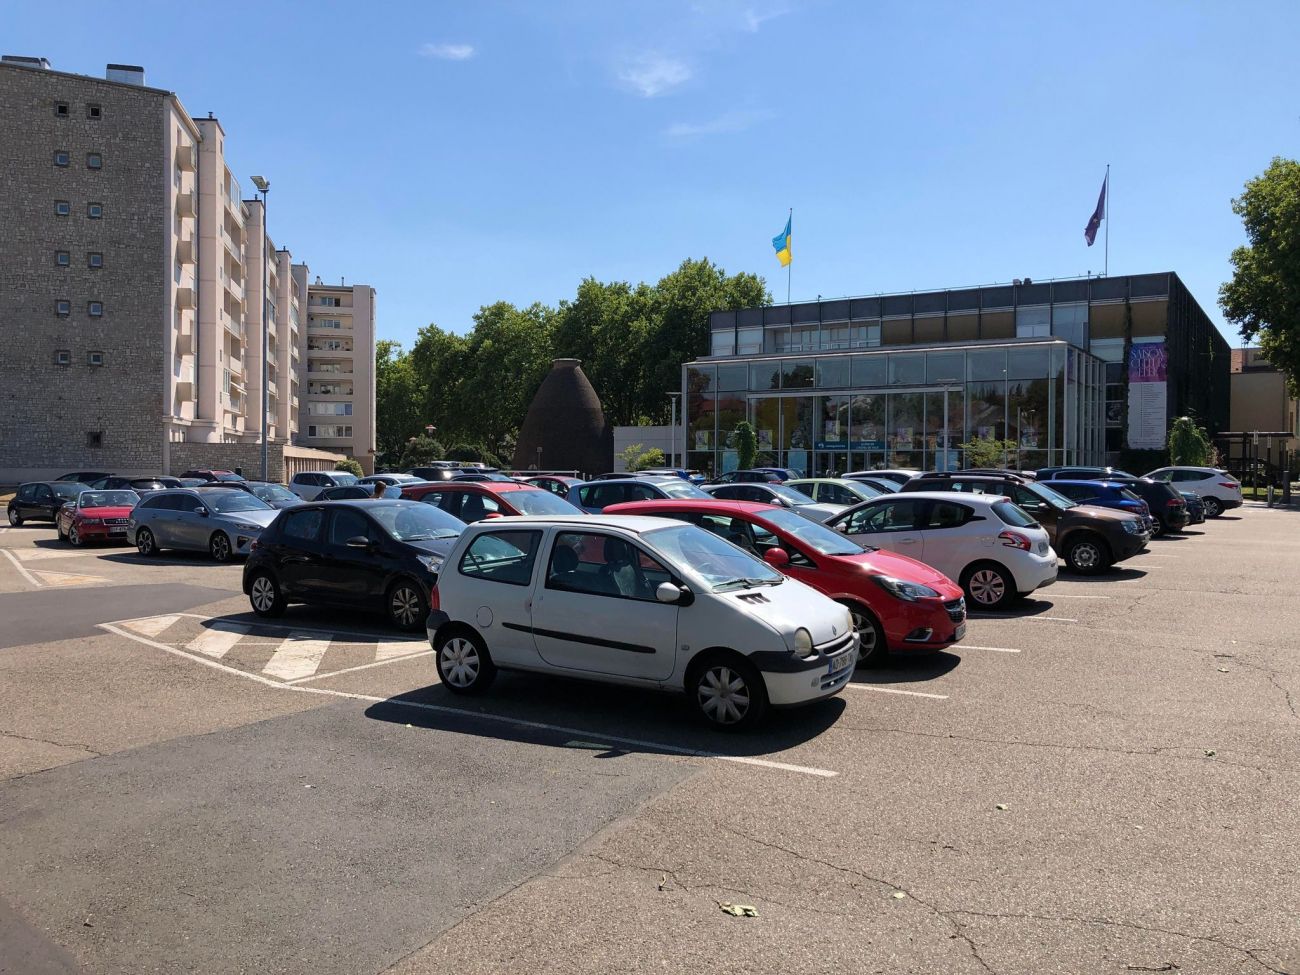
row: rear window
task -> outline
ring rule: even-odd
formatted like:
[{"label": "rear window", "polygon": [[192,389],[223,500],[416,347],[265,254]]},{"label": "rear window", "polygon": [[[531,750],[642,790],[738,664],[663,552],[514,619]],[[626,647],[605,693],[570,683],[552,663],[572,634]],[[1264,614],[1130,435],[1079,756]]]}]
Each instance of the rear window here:
[{"label": "rear window", "polygon": [[506,498],[512,507],[524,515],[571,515],[582,511],[564,499],[544,489],[537,490],[523,490],[509,493]]},{"label": "rear window", "polygon": [[331,476],[335,485],[340,486],[350,486],[358,483],[358,478],[353,474],[346,472],[333,472]]},{"label": "rear window", "polygon": [[992,504],[991,509],[1002,522],[1010,526],[1025,528],[1038,526],[1038,522],[1022,509],[1010,501],[999,501]]}]

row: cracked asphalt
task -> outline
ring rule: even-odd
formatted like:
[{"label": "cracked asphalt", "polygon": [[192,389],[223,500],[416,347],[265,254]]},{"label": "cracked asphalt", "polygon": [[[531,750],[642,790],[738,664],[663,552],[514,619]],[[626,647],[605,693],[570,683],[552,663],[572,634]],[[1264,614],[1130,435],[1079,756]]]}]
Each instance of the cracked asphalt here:
[{"label": "cracked asphalt", "polygon": [[[1300,513],[1251,507],[1167,540],[1101,578],[1066,577],[1003,619],[974,617],[965,644],[946,654],[860,671],[839,699],[778,717],[754,736],[718,738],[692,724],[680,699],[556,680],[506,675],[483,701],[465,703],[442,692],[427,656],[348,669],[368,620],[296,610],[288,624],[338,630],[338,665],[303,687],[256,681],[258,643],[213,667],[168,638],[162,613],[220,622],[247,618],[237,569],[179,557],[151,566],[118,549],[58,556],[42,528],[0,533],[0,651],[0,973],[386,973],[609,972],[1118,973],[1300,973],[1300,604]],[[162,620],[136,640],[96,625],[140,617]],[[721,907],[752,905],[757,917],[733,917]]]}]

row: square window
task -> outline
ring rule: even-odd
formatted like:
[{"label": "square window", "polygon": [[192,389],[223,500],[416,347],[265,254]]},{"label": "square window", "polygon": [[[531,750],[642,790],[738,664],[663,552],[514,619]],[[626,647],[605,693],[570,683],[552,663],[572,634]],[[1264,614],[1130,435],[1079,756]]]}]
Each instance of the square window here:
[{"label": "square window", "polygon": [[90,252],[88,255],[88,266],[92,268],[99,268],[103,267],[103,257],[102,253],[96,252]]},{"label": "square window", "polygon": [[99,119],[102,115],[102,110],[100,104],[88,103],[86,109],[87,118],[92,119]]},{"label": "square window", "polygon": [[102,156],[98,153],[87,153],[86,160],[87,166],[88,168],[97,170],[102,168]]},{"label": "square window", "polygon": [[60,102],[55,103],[55,115],[61,117],[67,117],[70,111],[68,103]]},{"label": "square window", "polygon": [[70,163],[70,156],[69,151],[61,150],[54,153],[54,164],[59,167],[67,167]]},{"label": "square window", "polygon": [[55,364],[62,366],[68,366],[71,362],[71,354],[70,350],[58,350],[55,354]]},{"label": "square window", "polygon": [[58,315],[63,316],[68,316],[71,312],[71,304],[69,300],[58,300],[56,303],[56,310]]},{"label": "square window", "polygon": [[101,351],[92,351],[88,353],[88,363],[90,366],[97,367],[104,365],[104,353]]},{"label": "square window", "polygon": [[96,301],[92,301],[87,304],[88,314],[92,317],[101,317],[103,314],[103,306],[101,302]]},{"label": "square window", "polygon": [[55,201],[55,212],[57,216],[69,216],[71,207],[69,201]]},{"label": "square window", "polygon": [[102,218],[103,212],[102,204],[96,203],[89,203],[87,209],[88,218],[93,219],[98,219]]},{"label": "square window", "polygon": [[56,262],[58,266],[65,267],[70,266],[70,252],[66,251],[56,251]]},{"label": "square window", "polygon": [[88,448],[102,448],[104,435],[103,431],[88,431],[86,435],[86,444]]}]

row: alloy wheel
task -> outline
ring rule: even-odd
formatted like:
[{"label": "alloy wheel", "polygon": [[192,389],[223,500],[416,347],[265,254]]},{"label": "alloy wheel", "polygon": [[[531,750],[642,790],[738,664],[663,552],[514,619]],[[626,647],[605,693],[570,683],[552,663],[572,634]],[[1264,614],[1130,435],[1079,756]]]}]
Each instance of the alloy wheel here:
[{"label": "alloy wheel", "polygon": [[471,686],[479,675],[482,664],[477,647],[465,637],[453,637],[444,644],[440,651],[440,670],[447,682],[459,688],[465,688]]},{"label": "alloy wheel", "polygon": [[1208,518],[1215,518],[1221,515],[1223,511],[1222,503],[1216,498],[1207,496],[1204,500],[1204,515]]},{"label": "alloy wheel", "polygon": [[141,529],[137,534],[137,549],[139,553],[144,556],[152,555],[156,550],[153,536],[151,531],[147,529]]},{"label": "alloy wheel", "polygon": [[419,594],[407,586],[400,586],[394,590],[390,603],[390,608],[393,619],[404,627],[410,627],[414,625],[418,617],[421,602]]},{"label": "alloy wheel", "polygon": [[258,612],[265,613],[270,611],[275,604],[277,595],[274,582],[267,575],[259,575],[253,581],[251,586],[250,597],[254,607]]},{"label": "alloy wheel", "polygon": [[995,606],[1004,599],[1006,592],[1005,582],[999,573],[991,569],[979,569],[971,577],[969,583],[970,594],[977,603],[984,606]]},{"label": "alloy wheel", "polygon": [[69,541],[74,547],[78,547],[82,545],[82,539],[75,525],[69,527],[67,535]]},{"label": "alloy wheel", "polygon": [[859,637],[860,642],[859,651],[859,661],[866,661],[875,654],[880,644],[877,628],[871,619],[859,609],[851,608],[850,612],[853,626]]},{"label": "alloy wheel", "polygon": [[210,543],[210,551],[214,560],[218,562],[224,562],[228,561],[231,555],[231,548],[229,540],[223,533],[217,533],[213,537]]},{"label": "alloy wheel", "polygon": [[709,719],[720,725],[731,725],[742,721],[750,708],[750,691],[743,677],[736,671],[725,665],[715,665],[704,672],[697,686],[697,693],[701,709]]},{"label": "alloy wheel", "polygon": [[8,510],[8,519],[11,525],[16,527],[21,525],[21,518],[13,507]]}]

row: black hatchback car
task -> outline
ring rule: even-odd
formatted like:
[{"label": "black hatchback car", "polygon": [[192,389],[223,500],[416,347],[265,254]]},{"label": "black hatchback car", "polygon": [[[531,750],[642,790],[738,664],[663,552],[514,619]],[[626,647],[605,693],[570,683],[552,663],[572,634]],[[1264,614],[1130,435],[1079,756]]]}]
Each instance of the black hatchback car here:
[{"label": "black hatchback car", "polygon": [[1113,468],[1094,468],[1076,467],[1053,470],[1046,477],[1039,471],[1039,482],[1050,487],[1053,480],[1103,480],[1120,483],[1147,502],[1151,515],[1155,521],[1153,537],[1180,530],[1188,525],[1189,517],[1186,503],[1178,491],[1168,483],[1131,475]]},{"label": "black hatchback car", "polygon": [[83,483],[65,480],[34,482],[22,484],[7,506],[8,522],[16,527],[29,520],[55,521],[59,509],[69,501],[75,502],[78,495],[89,488]]},{"label": "black hatchback car", "polygon": [[429,610],[429,595],[440,573],[444,558],[466,525],[462,521],[434,506],[412,501],[378,499],[358,501],[309,502],[283,511],[259,536],[244,567],[243,587],[257,616],[279,617],[289,603],[313,603],[384,612],[392,624],[404,630],[422,630]]}]

